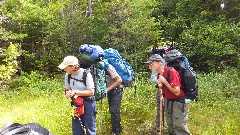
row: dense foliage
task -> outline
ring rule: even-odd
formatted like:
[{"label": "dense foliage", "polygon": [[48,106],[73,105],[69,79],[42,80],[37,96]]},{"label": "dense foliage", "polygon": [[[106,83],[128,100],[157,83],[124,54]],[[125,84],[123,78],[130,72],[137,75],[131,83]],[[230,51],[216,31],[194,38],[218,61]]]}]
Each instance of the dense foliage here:
[{"label": "dense foliage", "polygon": [[[239,16],[235,12],[240,13],[238,6],[233,4],[237,2],[234,0],[230,0],[226,3],[224,8],[221,8],[220,5],[223,1],[213,0],[215,1],[183,0],[175,0],[171,1],[163,0],[163,3],[161,4],[159,9],[162,14],[165,18],[159,18],[159,22],[163,22],[162,29],[164,30],[163,37],[172,37],[176,40],[178,44],[176,45],[185,55],[189,57],[193,67],[199,71],[209,72],[212,71],[218,71],[223,69],[227,65],[234,67],[239,64],[239,53],[240,41]],[[232,13],[232,16],[229,14]]]},{"label": "dense foliage", "polygon": [[[141,64],[146,60],[148,50],[153,46],[162,44],[161,38],[171,37],[176,42],[175,46],[181,50],[189,58],[195,70],[207,72],[214,71],[221,71],[227,65],[235,68],[239,63],[239,46],[240,42],[239,5],[236,0],[229,0],[226,2],[218,0],[209,1],[189,0],[131,0],[107,1],[109,0],[95,1],[88,0],[80,1],[71,0],[63,1],[62,0],[48,1],[37,0],[29,1],[11,0],[1,1],[1,28],[0,39],[1,43],[0,47],[6,49],[11,43],[16,44],[20,44],[21,54],[18,60],[23,71],[29,72],[33,70],[45,71],[54,74],[58,72],[57,66],[63,57],[70,54],[78,56],[78,47],[83,44],[98,44],[105,48],[112,47],[118,49],[130,62],[134,67],[136,72],[144,70],[144,64]],[[219,7],[224,3],[224,8]]]}]

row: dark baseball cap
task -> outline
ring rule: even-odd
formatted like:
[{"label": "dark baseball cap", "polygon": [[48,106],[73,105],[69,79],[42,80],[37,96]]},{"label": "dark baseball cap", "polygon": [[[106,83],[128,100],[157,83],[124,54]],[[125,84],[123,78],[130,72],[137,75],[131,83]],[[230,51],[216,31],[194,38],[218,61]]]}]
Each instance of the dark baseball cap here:
[{"label": "dark baseball cap", "polygon": [[165,64],[165,60],[159,55],[157,54],[155,54],[151,56],[150,57],[147,61],[148,62],[143,62],[147,64],[153,62],[160,62],[164,64]]}]

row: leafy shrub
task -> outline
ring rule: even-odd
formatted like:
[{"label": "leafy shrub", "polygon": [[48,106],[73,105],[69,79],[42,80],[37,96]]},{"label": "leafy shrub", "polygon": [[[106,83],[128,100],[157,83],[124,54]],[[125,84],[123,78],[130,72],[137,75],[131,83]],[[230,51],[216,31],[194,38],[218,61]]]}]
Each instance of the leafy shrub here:
[{"label": "leafy shrub", "polygon": [[1,54],[0,55],[0,82],[2,89],[7,85],[3,84],[5,83],[12,78],[13,74],[17,71],[18,67],[17,57],[20,55],[18,48],[19,46],[15,44],[11,44],[7,47],[9,48],[3,49],[3,53]]},{"label": "leafy shrub", "polygon": [[239,27],[235,24],[229,24],[226,22],[224,17],[219,17],[218,21],[209,22],[205,20],[197,21],[193,21],[191,25],[191,29],[185,30],[181,35],[181,39],[179,48],[184,52],[184,54],[188,56],[192,64],[196,70],[205,72],[222,71],[226,66],[235,67],[238,65],[238,51],[237,46],[240,41],[239,34]]},{"label": "leafy shrub", "polygon": [[[200,74],[198,75],[200,95],[200,100],[202,100],[205,102],[222,102],[222,100],[229,98],[239,98],[240,96],[240,86],[238,85],[240,82],[239,83],[238,73],[237,69],[234,69],[230,68],[220,73],[222,74],[212,72],[208,74]],[[203,84],[205,85],[200,85]]]},{"label": "leafy shrub", "polygon": [[43,75],[36,71],[32,71],[30,74],[23,72],[21,76],[18,78],[14,79],[10,85],[11,88],[15,90],[24,90],[28,92],[32,95],[38,96],[37,95],[52,93],[55,92],[62,92],[58,90],[61,89],[63,89],[63,87],[60,83],[56,83],[58,82],[58,80],[50,78],[47,78]]}]

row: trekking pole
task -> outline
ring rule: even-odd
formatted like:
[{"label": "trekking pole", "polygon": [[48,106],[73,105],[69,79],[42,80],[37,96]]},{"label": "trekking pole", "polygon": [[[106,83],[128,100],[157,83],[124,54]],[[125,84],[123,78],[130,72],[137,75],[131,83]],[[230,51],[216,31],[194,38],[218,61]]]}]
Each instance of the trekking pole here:
[{"label": "trekking pole", "polygon": [[159,88],[160,101],[160,105],[159,112],[160,116],[159,119],[160,117],[159,126],[159,131],[158,135],[162,135],[162,127],[163,129],[162,125],[163,111],[163,103],[162,90],[163,89]]},{"label": "trekking pole", "polygon": [[163,112],[165,112],[165,108],[164,104],[165,104],[164,96],[162,96],[162,128],[164,128],[164,117],[165,113]]}]

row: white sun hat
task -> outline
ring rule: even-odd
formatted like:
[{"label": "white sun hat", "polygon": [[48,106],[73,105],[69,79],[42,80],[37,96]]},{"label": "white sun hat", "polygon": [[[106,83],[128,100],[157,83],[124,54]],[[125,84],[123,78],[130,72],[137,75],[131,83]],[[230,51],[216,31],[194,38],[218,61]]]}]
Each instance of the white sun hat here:
[{"label": "white sun hat", "polygon": [[66,56],[63,61],[58,67],[61,69],[65,69],[67,66],[72,65],[77,65],[78,63],[78,59],[74,56]]}]

